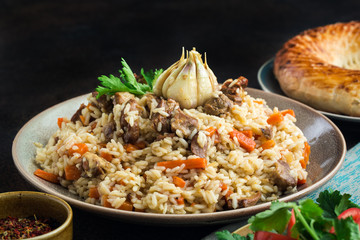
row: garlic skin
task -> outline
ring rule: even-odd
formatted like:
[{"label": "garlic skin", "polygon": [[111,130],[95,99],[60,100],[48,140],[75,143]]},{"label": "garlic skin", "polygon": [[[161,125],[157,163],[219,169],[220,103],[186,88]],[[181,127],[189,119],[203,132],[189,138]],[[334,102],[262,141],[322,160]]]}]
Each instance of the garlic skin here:
[{"label": "garlic skin", "polygon": [[187,58],[184,57],[184,49],[180,59],[161,74],[156,81],[153,90],[156,95],[166,98],[171,98],[179,102],[181,108],[195,108],[204,104],[212,95],[212,93],[216,91],[218,85],[216,77],[207,64],[205,56],[205,63],[203,62],[200,54],[194,49],[187,53]]}]

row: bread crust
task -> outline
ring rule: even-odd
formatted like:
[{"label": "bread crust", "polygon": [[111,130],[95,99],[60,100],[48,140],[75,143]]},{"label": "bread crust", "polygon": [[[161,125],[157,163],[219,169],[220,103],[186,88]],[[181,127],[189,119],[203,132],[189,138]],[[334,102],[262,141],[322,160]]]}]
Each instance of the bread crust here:
[{"label": "bread crust", "polygon": [[277,53],[274,62],[274,73],[280,84],[281,89],[290,97],[305,103],[319,110],[360,117],[360,22],[356,21],[345,23],[338,23],[307,30],[287,41]]}]

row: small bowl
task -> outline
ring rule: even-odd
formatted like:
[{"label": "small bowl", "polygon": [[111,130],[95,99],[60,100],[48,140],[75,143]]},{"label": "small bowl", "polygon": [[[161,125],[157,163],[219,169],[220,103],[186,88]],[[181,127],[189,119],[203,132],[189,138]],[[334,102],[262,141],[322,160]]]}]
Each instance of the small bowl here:
[{"label": "small bowl", "polygon": [[60,226],[48,233],[31,238],[29,239],[38,240],[48,239],[55,240],[65,240],[73,238],[73,221],[72,223],[73,215],[72,210],[69,204],[63,200],[55,196],[46,193],[27,191],[19,191],[15,192],[10,192],[0,193],[0,219],[5,218],[9,216],[14,217],[27,217],[35,215],[38,217],[51,218],[60,224]]}]

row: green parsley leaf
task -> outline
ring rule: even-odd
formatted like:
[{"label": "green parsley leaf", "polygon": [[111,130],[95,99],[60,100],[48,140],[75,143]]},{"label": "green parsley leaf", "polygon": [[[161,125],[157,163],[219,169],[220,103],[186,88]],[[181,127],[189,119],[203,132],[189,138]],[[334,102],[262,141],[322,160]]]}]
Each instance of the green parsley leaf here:
[{"label": "green parsley leaf", "polygon": [[352,217],[349,217],[345,219],[335,219],[334,222],[334,226],[337,238],[338,239],[344,240],[353,239],[360,239],[360,234],[359,225],[353,221]]},{"label": "green parsley leaf", "polygon": [[296,207],[296,203],[288,203],[276,201],[271,203],[270,209],[260,213],[250,218],[248,222],[251,223],[250,229],[254,231],[275,231],[280,234],[284,232],[285,228],[286,228],[291,216],[289,209]]},{"label": "green parsley leaf", "polygon": [[142,67],[141,69],[141,74],[144,78],[148,85],[152,88],[153,88],[153,85],[156,80],[160,75],[163,71],[163,69],[155,69],[155,71],[151,70],[150,70],[147,72],[146,73]]},{"label": "green parsley leaf", "polygon": [[[116,77],[110,74],[109,77],[104,75],[98,78],[102,85],[97,87],[96,90],[98,93],[97,98],[105,94],[109,95],[113,95],[117,92],[128,92],[132,93],[136,95],[143,95],[147,92],[151,92],[152,90],[153,83],[156,79],[162,72],[162,69],[153,71],[151,69],[147,74],[143,73],[145,79],[147,84],[138,83],[131,69],[124,59],[122,58],[121,65],[122,63],[122,69],[119,70],[120,76]],[[144,72],[143,68],[141,72]]]},{"label": "green parsley leaf", "polygon": [[218,240],[253,240],[253,234],[249,234],[246,236],[242,236],[238,234],[234,233],[233,234],[231,233],[227,230],[223,230],[223,231],[216,232],[215,235],[217,236]]}]

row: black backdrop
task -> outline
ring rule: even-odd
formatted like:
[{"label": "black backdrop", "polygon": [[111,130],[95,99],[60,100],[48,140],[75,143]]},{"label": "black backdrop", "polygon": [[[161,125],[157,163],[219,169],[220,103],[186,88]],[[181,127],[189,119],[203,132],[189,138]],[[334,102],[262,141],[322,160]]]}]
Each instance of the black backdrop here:
[{"label": "black backdrop", "polygon": [[[117,73],[121,57],[125,58],[134,71],[138,72],[142,68],[166,68],[179,59],[182,47],[189,49],[195,46],[200,53],[206,52],[208,63],[218,78],[219,82],[242,75],[248,78],[250,87],[259,88],[257,80],[257,71],[264,62],[272,57],[286,40],[306,29],[341,21],[359,20],[360,4],[359,0],[345,1],[324,0],[320,1],[271,0],[231,1],[129,1],[59,1],[39,0],[27,1],[0,1],[0,149],[0,192],[35,189],[22,178],[14,166],[11,154],[11,144],[18,130],[35,115],[49,107],[70,98],[92,91],[98,84],[97,77],[102,74]],[[221,225],[192,228],[172,228],[141,226],[106,219],[74,208],[74,239],[198,239],[205,236]],[[358,124],[336,122],[344,133],[350,147],[360,140],[358,135],[354,136]]]}]

